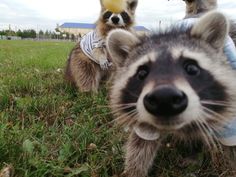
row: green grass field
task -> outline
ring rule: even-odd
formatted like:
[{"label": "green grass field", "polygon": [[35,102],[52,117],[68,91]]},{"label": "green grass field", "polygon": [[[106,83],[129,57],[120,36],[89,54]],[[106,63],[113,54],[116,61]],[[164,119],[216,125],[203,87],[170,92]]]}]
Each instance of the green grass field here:
[{"label": "green grass field", "polygon": [[[74,176],[89,177],[114,177],[121,173],[123,168],[123,146],[126,135],[120,130],[111,125],[112,118],[107,107],[103,107],[108,104],[107,95],[107,91],[105,88],[101,89],[97,95],[93,94],[85,94],[79,93],[64,82],[63,77],[63,72],[67,57],[74,43],[62,42],[13,41],[0,41],[0,169],[9,163],[15,168],[15,176],[36,177],[58,177],[65,176],[70,177]],[[154,168],[161,177],[199,176],[206,177],[220,176],[221,173],[228,174],[205,164],[190,165],[188,168],[178,165],[181,158],[179,154],[183,150],[173,147],[163,149],[158,155],[157,160],[157,164]]]}]

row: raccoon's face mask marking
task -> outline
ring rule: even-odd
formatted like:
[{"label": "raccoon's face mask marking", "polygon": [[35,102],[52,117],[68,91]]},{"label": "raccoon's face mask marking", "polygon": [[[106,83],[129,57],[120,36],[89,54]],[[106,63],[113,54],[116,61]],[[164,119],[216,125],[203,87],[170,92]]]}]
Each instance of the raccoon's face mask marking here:
[{"label": "raccoon's face mask marking", "polygon": [[[150,37],[139,38],[129,32],[121,30],[116,30],[110,33],[107,40],[108,50],[114,62],[119,68],[111,93],[111,104],[118,116],[123,117],[118,120],[121,124],[130,125],[134,125],[138,122],[144,122],[156,127],[159,131],[175,131],[186,127],[195,125],[197,128],[201,124],[214,127],[214,131],[218,125],[221,125],[233,117],[232,113],[236,114],[235,107],[236,96],[235,89],[236,83],[232,83],[229,78],[233,79],[235,74],[231,69],[229,65],[223,64],[225,59],[222,54],[222,50],[226,36],[228,32],[228,23],[226,18],[220,13],[214,12],[204,16],[187,32],[183,32],[179,35],[168,32],[164,34],[154,35]],[[228,72],[226,77],[222,72]]]},{"label": "raccoon's face mask marking", "polygon": [[118,14],[111,12],[103,8],[102,11],[103,11],[102,14],[103,14],[102,17],[101,17],[104,22],[105,23],[113,27],[123,27],[128,26],[133,23],[134,19],[134,15],[138,2],[137,0],[126,0],[126,9],[124,9],[124,11]]},{"label": "raccoon's face mask marking", "polygon": [[117,27],[115,26],[122,27],[126,26],[131,23],[131,18],[128,13],[124,11],[119,14],[115,14],[109,11],[106,11],[103,15],[103,21],[107,24],[111,26]]}]

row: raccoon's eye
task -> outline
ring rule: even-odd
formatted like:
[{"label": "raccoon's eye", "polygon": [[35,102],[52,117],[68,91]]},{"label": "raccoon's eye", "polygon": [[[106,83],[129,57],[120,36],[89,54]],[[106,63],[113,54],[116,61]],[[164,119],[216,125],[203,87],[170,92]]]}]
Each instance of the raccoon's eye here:
[{"label": "raccoon's eye", "polygon": [[144,65],[139,67],[137,72],[137,76],[139,80],[143,80],[147,77],[149,73],[149,69],[148,66]]},{"label": "raccoon's eye", "polygon": [[103,16],[104,21],[105,20],[110,18],[112,14],[112,12],[108,11],[104,13]]},{"label": "raccoon's eye", "polygon": [[184,0],[187,1],[189,3],[191,3],[195,0]]},{"label": "raccoon's eye", "polygon": [[123,12],[122,11],[121,15],[125,23],[129,23],[130,22],[130,18],[128,14],[129,13]]},{"label": "raccoon's eye", "polygon": [[193,76],[198,76],[200,73],[200,68],[197,63],[198,62],[196,62],[192,60],[187,60],[189,61],[184,62],[184,68],[187,74]]}]

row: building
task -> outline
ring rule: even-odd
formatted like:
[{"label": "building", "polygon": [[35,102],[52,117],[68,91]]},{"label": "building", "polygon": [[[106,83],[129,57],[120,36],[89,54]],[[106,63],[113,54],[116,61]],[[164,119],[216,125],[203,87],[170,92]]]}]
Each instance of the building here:
[{"label": "building", "polygon": [[[82,36],[87,33],[94,29],[95,28],[95,24],[83,23],[65,23],[61,25],[58,28],[60,32],[65,33],[73,34],[77,36]],[[135,26],[136,31],[141,32],[145,32],[149,31],[148,29],[143,26]]]},{"label": "building", "polygon": [[0,40],[21,40],[22,38],[18,36],[12,36],[0,35]]}]

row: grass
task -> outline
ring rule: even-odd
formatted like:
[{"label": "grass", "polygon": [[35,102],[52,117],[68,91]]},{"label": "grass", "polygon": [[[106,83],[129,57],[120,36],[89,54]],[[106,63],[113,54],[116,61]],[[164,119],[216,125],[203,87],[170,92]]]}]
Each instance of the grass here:
[{"label": "grass", "polygon": [[[64,82],[63,77],[63,72],[67,57],[74,43],[64,42],[13,41],[0,41],[0,155],[0,168],[4,167],[6,164],[10,164],[14,167],[16,176],[35,177],[40,177],[44,176],[53,177],[67,176],[68,177],[76,176],[87,177],[108,177],[115,176],[121,173],[123,168],[123,146],[126,135],[114,127],[110,124],[112,117],[109,112],[109,109],[103,106],[108,104],[106,88],[102,88],[97,95],[93,94],[85,94],[79,93]],[[157,166],[153,166],[158,172],[159,176],[166,177],[172,177],[190,176],[192,175],[208,177],[219,176],[219,172],[210,166],[200,171],[201,165],[199,164],[185,168],[177,166],[182,148],[175,148],[165,148],[158,154],[157,161]]]}]

